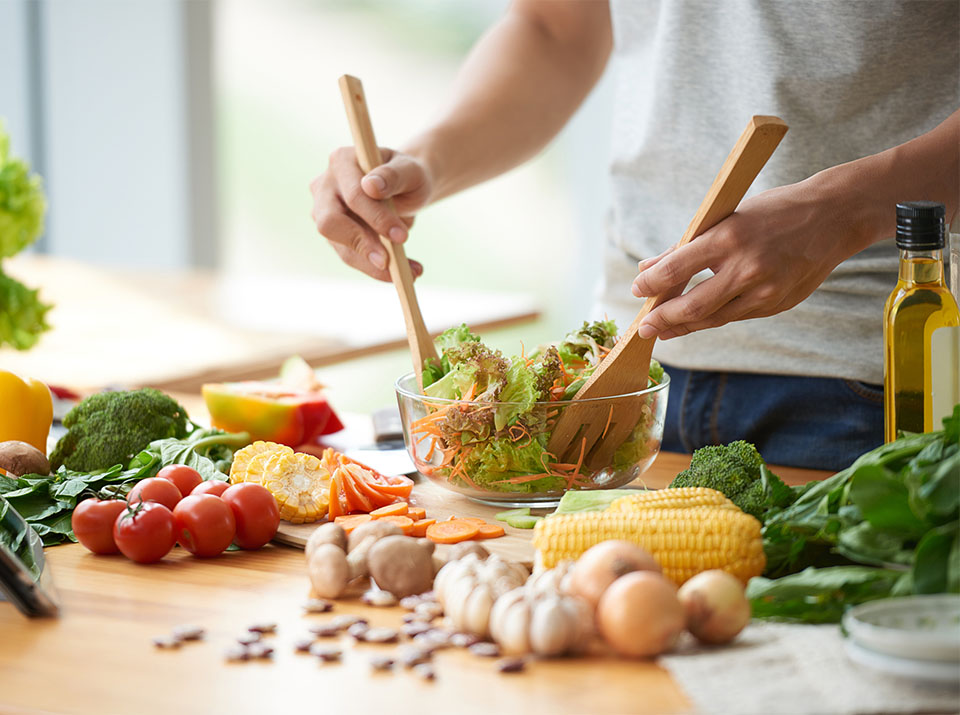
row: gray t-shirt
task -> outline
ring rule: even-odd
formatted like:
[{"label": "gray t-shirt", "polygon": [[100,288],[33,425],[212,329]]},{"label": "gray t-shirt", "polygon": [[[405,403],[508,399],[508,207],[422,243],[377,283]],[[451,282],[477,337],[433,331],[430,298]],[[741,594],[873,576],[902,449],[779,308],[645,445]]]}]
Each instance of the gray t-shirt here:
[{"label": "gray t-shirt", "polygon": [[[642,305],[629,291],[638,260],[658,254],[680,239],[726,156],[752,114],[777,115],[791,128],[747,195],[802,180],[823,169],[885,150],[931,130],[960,106],[960,2],[956,0],[611,0],[617,71],[611,172],[613,203],[598,311],[615,318],[623,330]],[[769,318],[741,321],[656,344],[655,357],[682,368],[839,377],[874,383],[882,382],[882,316],[884,300],[897,282],[898,251],[889,237],[844,261],[810,297],[794,308]],[[944,198],[908,195],[901,200]]]}]

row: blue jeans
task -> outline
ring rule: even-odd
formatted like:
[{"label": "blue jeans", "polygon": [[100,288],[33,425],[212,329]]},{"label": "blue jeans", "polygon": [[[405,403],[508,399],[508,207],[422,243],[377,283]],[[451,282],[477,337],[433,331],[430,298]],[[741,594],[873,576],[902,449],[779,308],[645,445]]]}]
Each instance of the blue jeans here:
[{"label": "blue jeans", "polygon": [[702,446],[727,443],[740,439],[753,443],[767,463],[837,471],[848,467],[859,455],[884,443],[883,386],[842,379],[685,370],[664,365],[671,379],[662,449],[666,451],[691,452]]}]

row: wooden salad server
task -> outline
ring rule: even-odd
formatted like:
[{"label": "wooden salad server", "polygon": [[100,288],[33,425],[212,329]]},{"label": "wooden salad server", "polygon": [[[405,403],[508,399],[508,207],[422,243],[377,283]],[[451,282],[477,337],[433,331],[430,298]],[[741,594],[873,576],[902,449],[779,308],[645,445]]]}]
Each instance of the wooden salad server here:
[{"label": "wooden salad server", "polygon": [[[614,401],[593,401],[589,399],[639,392],[648,385],[648,374],[655,338],[641,339],[637,332],[640,322],[658,305],[671,296],[661,294],[647,299],[632,323],[559,417],[546,449],[557,457],[558,462],[574,463],[581,459],[594,470],[608,465],[615,451],[636,427],[646,398],[642,396]],[[733,213],[754,180],[775,150],[788,128],[780,118],[769,116],[753,116],[728,156],[677,247],[683,246]]]},{"label": "wooden salad server", "polygon": [[[413,284],[413,277],[403,245],[395,243],[381,235],[380,239],[387,253],[389,271],[399,297],[404,317],[408,341],[413,359],[414,371],[420,391],[423,391],[422,376],[425,360],[438,358],[434,342],[427,330],[417,300]],[[365,174],[383,163],[379,147],[376,141],[361,81],[350,75],[344,75],[339,78],[339,84],[356,151],[358,163]],[[393,202],[388,198],[386,202],[392,211]]]}]

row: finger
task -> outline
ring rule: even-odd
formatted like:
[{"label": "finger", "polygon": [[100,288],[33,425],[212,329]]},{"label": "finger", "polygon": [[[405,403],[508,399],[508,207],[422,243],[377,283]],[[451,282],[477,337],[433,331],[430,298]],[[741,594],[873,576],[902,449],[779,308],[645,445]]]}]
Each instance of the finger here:
[{"label": "finger", "polygon": [[[356,252],[346,245],[339,243],[331,242],[331,244],[338,254],[343,262],[352,267],[363,272],[372,277],[385,282],[391,282],[391,277],[385,263],[383,268],[371,261],[369,254],[364,254]],[[383,257],[386,258],[385,252]]]},{"label": "finger", "polygon": [[722,254],[718,254],[718,248],[715,243],[700,237],[697,241],[668,252],[657,260],[655,264],[642,270],[634,280],[632,291],[636,296],[653,296],[679,285],[684,285],[697,273],[711,266]]},{"label": "finger", "polygon": [[675,326],[658,335],[658,339],[665,340],[710,328],[719,327],[733,321],[751,318],[751,311],[745,304],[744,296],[737,296],[725,305],[717,310],[706,319]]},{"label": "finger", "polygon": [[386,270],[388,259],[386,252],[377,236],[369,228],[362,225],[352,217],[347,215],[340,205],[315,210],[314,216],[319,233],[330,241],[344,260],[347,254],[352,257],[347,263],[370,274],[380,274]]},{"label": "finger", "polygon": [[417,278],[423,274],[423,265],[419,262],[415,260],[409,260],[411,271],[413,274],[414,278]]},{"label": "finger", "polygon": [[671,245],[671,247],[657,255],[646,258],[638,262],[637,267],[638,273],[651,267],[675,249]]},{"label": "finger", "polygon": [[387,202],[374,199],[367,195],[361,185],[363,174],[356,161],[355,153],[349,148],[342,148],[334,151],[330,158],[332,173],[336,183],[336,192],[339,198],[361,221],[369,226],[378,234],[398,243],[406,240],[408,233],[407,228],[395,211],[388,206]]},{"label": "finger", "polygon": [[[642,321],[638,328],[638,337],[649,338],[661,335],[682,326],[700,321],[708,320],[711,315],[731,301],[737,294],[737,288],[728,285],[719,277],[714,277],[699,284],[685,294],[670,298],[659,303]],[[670,290],[676,291],[676,286]]]},{"label": "finger", "polygon": [[373,199],[381,200],[407,193],[411,193],[423,188],[425,181],[425,176],[421,165],[410,157],[403,154],[396,154],[389,160],[372,170],[362,178],[361,184],[365,192]]}]

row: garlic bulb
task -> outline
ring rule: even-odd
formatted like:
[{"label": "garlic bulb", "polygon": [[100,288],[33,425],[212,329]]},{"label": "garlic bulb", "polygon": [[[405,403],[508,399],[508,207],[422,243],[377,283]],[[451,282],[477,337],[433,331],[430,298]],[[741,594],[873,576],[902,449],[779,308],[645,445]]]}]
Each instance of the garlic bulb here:
[{"label": "garlic bulb", "polygon": [[557,656],[581,651],[588,643],[594,631],[593,616],[591,609],[582,599],[564,594],[560,589],[565,575],[563,570],[552,569],[531,578],[525,585],[502,596],[496,601],[490,615],[489,623],[492,636],[506,653],[517,654],[533,653],[544,656]]},{"label": "garlic bulb", "polygon": [[522,565],[504,560],[495,555],[481,561],[475,554],[469,554],[463,558],[449,562],[441,568],[434,582],[434,593],[454,627],[482,638],[488,637],[490,612],[499,597],[523,584],[528,574]]}]

